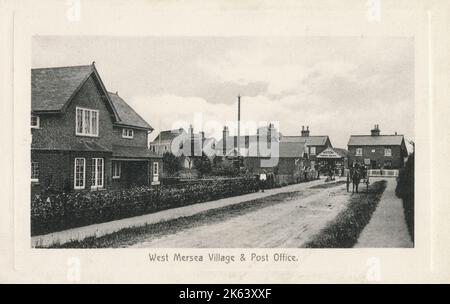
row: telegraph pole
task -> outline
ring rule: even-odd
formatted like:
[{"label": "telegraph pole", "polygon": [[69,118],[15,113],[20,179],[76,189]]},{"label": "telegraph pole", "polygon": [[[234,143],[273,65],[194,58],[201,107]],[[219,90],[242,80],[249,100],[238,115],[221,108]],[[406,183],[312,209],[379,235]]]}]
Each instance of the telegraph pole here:
[{"label": "telegraph pole", "polygon": [[238,126],[237,149],[238,167],[239,170],[240,168],[240,100],[241,96],[239,94],[238,96],[238,118],[237,116],[238,122]]}]

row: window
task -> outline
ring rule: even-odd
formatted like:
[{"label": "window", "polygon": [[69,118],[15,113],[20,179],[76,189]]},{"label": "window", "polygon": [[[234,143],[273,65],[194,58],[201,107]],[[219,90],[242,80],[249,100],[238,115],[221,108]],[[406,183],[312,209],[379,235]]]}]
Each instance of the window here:
[{"label": "window", "polygon": [[119,161],[113,161],[112,164],[113,171],[112,176],[113,179],[117,179],[120,178],[121,174],[121,162]]},{"label": "window", "polygon": [[389,169],[391,169],[392,165],[392,162],[390,161],[385,161],[384,164],[384,168]]},{"label": "window", "polygon": [[376,149],[372,149],[371,152],[374,153],[376,152]]},{"label": "window", "polygon": [[392,156],[392,150],[389,148],[385,148],[384,151],[384,156]]},{"label": "window", "polygon": [[310,155],[316,155],[316,147],[310,147]]},{"label": "window", "polygon": [[159,174],[159,163],[155,162],[153,164],[153,176],[158,176]]},{"label": "window", "polygon": [[122,137],[125,138],[133,138],[133,129],[123,129],[122,132]]},{"label": "window", "polygon": [[74,189],[84,189],[85,187],[85,159],[83,158],[75,158],[74,173]]},{"label": "window", "polygon": [[94,158],[92,159],[91,174],[91,188],[102,188],[104,185],[104,162],[103,158]]},{"label": "window", "polygon": [[98,136],[98,127],[99,117],[98,110],[94,110],[83,108],[76,107],[76,135],[87,136]]},{"label": "window", "polygon": [[356,148],[356,156],[362,156],[363,155],[362,148]]},{"label": "window", "polygon": [[39,117],[35,115],[31,115],[31,128],[39,128],[40,122],[40,121]]},{"label": "window", "polygon": [[31,181],[34,182],[38,182],[39,180],[39,163],[37,162],[31,162]]}]

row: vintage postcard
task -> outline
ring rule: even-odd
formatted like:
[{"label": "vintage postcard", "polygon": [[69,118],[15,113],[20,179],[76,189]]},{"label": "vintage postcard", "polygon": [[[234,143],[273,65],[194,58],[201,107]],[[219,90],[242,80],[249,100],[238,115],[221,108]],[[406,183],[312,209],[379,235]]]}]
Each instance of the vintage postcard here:
[{"label": "vintage postcard", "polygon": [[3,249],[8,272],[0,277],[1,281],[82,283],[103,282],[193,283],[406,282],[440,282],[449,280],[448,249],[447,221],[440,218],[450,210],[435,188],[439,179],[433,151],[434,140],[439,141],[438,113],[448,77],[448,55],[438,42],[448,38],[449,21],[441,9],[447,6],[442,2],[412,1],[407,4],[390,1],[232,1],[108,1],[55,1],[7,3],[3,12],[4,35],[11,48],[3,48],[9,82],[5,82],[4,123],[12,128],[4,156],[13,176],[3,186],[12,192],[5,205],[4,237],[10,245]]}]

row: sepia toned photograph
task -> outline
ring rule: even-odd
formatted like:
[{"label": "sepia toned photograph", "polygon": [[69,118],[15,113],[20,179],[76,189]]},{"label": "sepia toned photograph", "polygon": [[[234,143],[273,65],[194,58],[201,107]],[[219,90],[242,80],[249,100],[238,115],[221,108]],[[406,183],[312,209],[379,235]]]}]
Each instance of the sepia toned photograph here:
[{"label": "sepia toned photograph", "polygon": [[150,36],[40,36],[31,39],[31,109],[30,113],[31,145],[30,227],[32,248],[386,248],[415,248],[414,176],[415,136],[415,46],[413,37],[311,36],[166,37]]}]

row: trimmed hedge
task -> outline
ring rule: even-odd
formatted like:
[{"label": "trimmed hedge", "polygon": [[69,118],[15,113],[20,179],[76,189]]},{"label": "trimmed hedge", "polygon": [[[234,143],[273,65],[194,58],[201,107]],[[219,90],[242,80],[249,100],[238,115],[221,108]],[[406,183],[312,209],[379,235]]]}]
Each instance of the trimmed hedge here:
[{"label": "trimmed hedge", "polygon": [[141,187],[124,190],[87,192],[89,191],[64,193],[49,195],[36,195],[31,201],[31,235],[38,235],[83,226],[151,213],[167,209],[224,198],[258,191],[259,185],[254,177],[243,177],[241,178],[200,181],[157,187]]},{"label": "trimmed hedge", "polygon": [[405,218],[411,238],[412,242],[414,243],[414,186],[415,175],[414,174],[414,152],[408,158],[404,168],[400,170],[396,188],[395,192],[398,197],[402,199],[403,203]]}]

